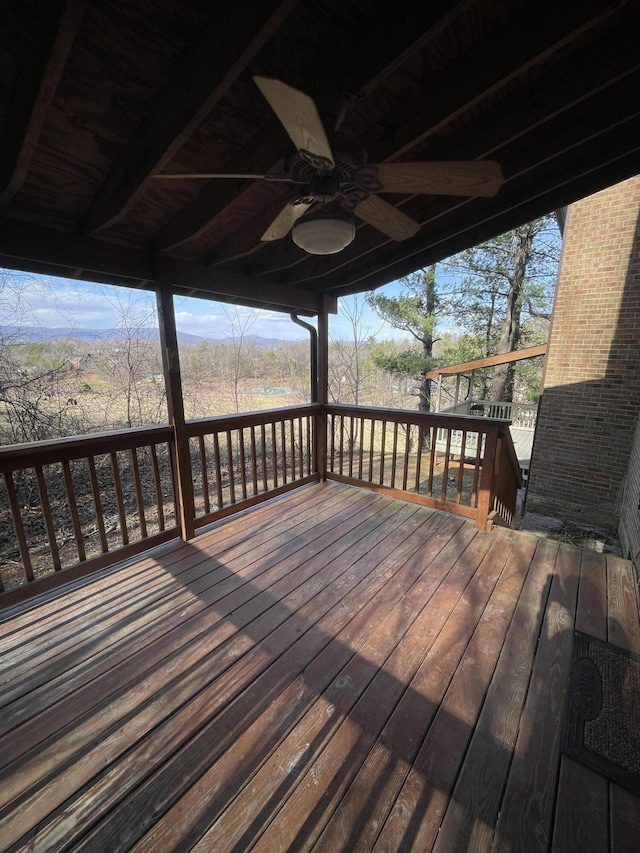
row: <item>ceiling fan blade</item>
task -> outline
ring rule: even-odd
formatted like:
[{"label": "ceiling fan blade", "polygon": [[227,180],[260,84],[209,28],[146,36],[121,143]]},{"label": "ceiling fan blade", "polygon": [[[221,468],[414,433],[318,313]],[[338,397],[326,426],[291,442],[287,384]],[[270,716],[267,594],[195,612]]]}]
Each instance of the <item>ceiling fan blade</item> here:
[{"label": "ceiling fan blade", "polygon": [[357,205],[354,212],[357,216],[395,241],[401,241],[412,237],[417,233],[421,226],[405,214],[377,196],[371,195]]},{"label": "ceiling fan blade", "polygon": [[262,174],[231,173],[157,173],[149,176],[149,178],[174,180],[183,179],[262,179],[270,181],[290,181],[290,177],[286,175]]},{"label": "ceiling fan blade", "polygon": [[311,97],[279,80],[254,75],[254,81],[273,110],[301,155],[317,168],[331,170],[335,165],[332,152],[316,105]]},{"label": "ceiling fan blade", "polygon": [[458,162],[414,162],[381,164],[376,166],[378,179],[384,192],[441,194],[448,195],[481,196],[489,197],[495,195],[503,182],[503,178],[500,166],[496,161],[460,161]]},{"label": "ceiling fan blade", "polygon": [[293,199],[287,204],[270,225],[262,236],[260,241],[272,241],[280,239],[286,236],[290,231],[295,223],[312,205],[313,201],[309,202]]}]

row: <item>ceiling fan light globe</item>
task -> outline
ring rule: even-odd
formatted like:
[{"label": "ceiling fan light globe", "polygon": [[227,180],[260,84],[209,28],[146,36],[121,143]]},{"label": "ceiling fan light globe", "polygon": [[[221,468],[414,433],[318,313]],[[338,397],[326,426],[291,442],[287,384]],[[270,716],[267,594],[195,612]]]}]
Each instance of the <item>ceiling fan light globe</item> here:
[{"label": "ceiling fan light globe", "polygon": [[344,249],[354,240],[356,231],[354,223],[344,218],[332,217],[305,219],[295,224],[292,231],[292,236],[294,243],[308,253],[318,255],[326,255],[338,253]]}]

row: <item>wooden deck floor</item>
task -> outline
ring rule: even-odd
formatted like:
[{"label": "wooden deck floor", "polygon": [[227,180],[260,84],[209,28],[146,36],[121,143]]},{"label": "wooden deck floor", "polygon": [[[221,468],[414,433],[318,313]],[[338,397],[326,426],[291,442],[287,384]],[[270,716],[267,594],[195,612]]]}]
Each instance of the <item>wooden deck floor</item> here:
[{"label": "wooden deck floor", "polygon": [[305,488],[201,535],[193,543],[173,545],[133,564],[13,609],[0,623],[2,703],[0,750],[0,848],[33,850],[148,851],[392,851],[635,851],[640,837],[640,799],[558,753],[559,735],[573,626],[640,652],[636,595],[629,563],[513,531],[477,532],[468,521],[336,483]]}]

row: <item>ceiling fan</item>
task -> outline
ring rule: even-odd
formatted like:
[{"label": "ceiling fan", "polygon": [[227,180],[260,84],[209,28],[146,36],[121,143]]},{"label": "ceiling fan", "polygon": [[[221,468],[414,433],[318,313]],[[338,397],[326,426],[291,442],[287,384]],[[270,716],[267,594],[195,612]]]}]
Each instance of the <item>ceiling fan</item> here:
[{"label": "ceiling fan", "polygon": [[[254,76],[254,81],[296,147],[297,155],[287,160],[284,174],[155,174],[154,178],[183,179],[245,178],[289,182],[297,188],[297,193],[285,206],[261,237],[262,242],[283,239],[290,231],[296,245],[313,254],[332,254],[345,248],[355,237],[354,215],[394,240],[399,241],[415,236],[421,225],[380,197],[378,193],[436,194],[491,197],[496,194],[503,180],[499,164],[493,161],[415,162],[368,164],[365,150],[349,137],[326,132],[320,115],[331,116],[337,129],[344,112],[344,102],[333,97],[325,97],[317,102],[308,95],[276,79]],[[337,200],[342,208],[333,212],[325,206]]]}]

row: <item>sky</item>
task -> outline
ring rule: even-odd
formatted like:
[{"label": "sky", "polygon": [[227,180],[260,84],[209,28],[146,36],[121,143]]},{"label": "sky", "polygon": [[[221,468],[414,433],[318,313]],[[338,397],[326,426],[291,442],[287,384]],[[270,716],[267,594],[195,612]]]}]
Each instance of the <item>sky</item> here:
[{"label": "sky", "polygon": [[[155,313],[155,295],[150,292],[53,277],[45,277],[0,269],[0,326],[31,326],[101,330],[116,328],[124,315],[136,324],[152,326],[157,324]],[[175,297],[176,323],[178,330],[216,339],[231,337],[233,324],[244,333],[285,340],[307,340],[307,333],[292,322],[286,313],[244,308],[197,298]],[[361,335],[374,335],[378,340],[397,339],[401,335],[377,316],[366,304],[364,295],[340,299],[339,314],[330,316],[330,332],[332,339],[353,340],[353,334],[348,317],[349,311],[361,313]],[[397,293],[401,285],[394,283],[380,290],[389,294]]]}]

